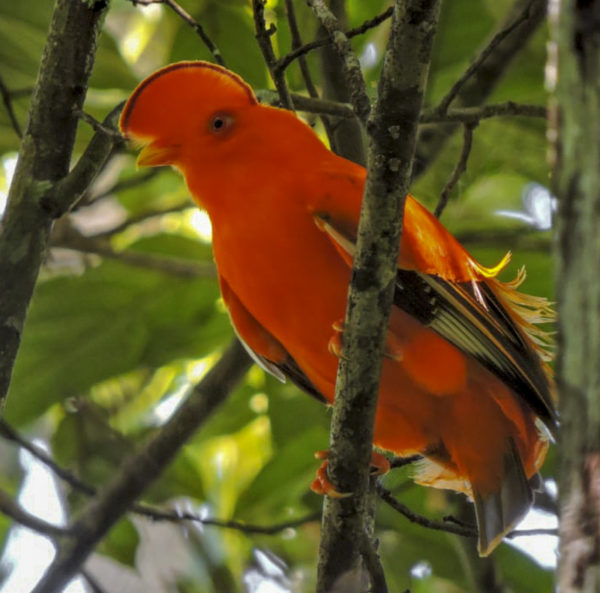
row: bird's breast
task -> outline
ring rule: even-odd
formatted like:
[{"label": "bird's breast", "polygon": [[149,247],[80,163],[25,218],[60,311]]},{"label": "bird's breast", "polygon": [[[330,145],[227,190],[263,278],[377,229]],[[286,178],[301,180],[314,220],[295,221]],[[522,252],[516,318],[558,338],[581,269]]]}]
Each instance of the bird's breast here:
[{"label": "bird's breast", "polygon": [[331,358],[328,368],[338,362],[327,350],[328,343],[333,334],[332,324],[344,317],[347,288],[351,272],[325,234],[317,227],[311,214],[301,208],[288,207],[282,211],[274,208],[262,212],[258,209],[234,220],[217,216],[213,221],[213,243],[215,258],[220,273],[250,313],[273,335],[279,340],[296,360],[315,359],[314,364],[323,364],[316,361]]}]

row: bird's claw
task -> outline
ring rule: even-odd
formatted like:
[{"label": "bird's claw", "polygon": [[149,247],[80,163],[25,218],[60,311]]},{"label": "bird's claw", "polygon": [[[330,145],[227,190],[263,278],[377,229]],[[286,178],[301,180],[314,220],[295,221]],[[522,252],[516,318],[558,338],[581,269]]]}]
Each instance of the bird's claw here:
[{"label": "bird's claw", "polygon": [[[342,336],[345,329],[345,325],[343,319],[335,322],[332,326],[334,333],[328,344],[328,351],[338,358],[347,358],[342,355]],[[402,345],[392,332],[388,331],[386,336],[386,340],[384,350],[384,356],[392,360],[397,361],[402,360]]]},{"label": "bird's claw", "polygon": [[[346,498],[351,496],[352,492],[339,492],[330,481],[327,473],[328,461],[328,451],[323,450],[315,452],[316,459],[324,459],[316,473],[316,477],[311,484],[310,489],[317,494],[324,495],[334,498]],[[374,451],[371,458],[371,467],[370,471],[371,475],[383,475],[389,472],[391,466],[389,460],[383,455]]]}]

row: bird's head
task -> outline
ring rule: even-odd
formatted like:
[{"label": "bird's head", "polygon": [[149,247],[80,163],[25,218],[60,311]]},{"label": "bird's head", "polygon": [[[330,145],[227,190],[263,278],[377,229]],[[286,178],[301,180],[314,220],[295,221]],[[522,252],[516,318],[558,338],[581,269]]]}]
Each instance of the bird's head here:
[{"label": "bird's head", "polygon": [[215,150],[218,143],[226,142],[233,134],[244,111],[259,104],[252,90],[239,76],[217,65],[201,61],[186,61],[170,65],[156,72],[140,83],[126,103],[120,119],[120,129],[127,138],[143,146],[137,160],[138,166],[182,165],[187,152],[194,150],[198,152]]}]

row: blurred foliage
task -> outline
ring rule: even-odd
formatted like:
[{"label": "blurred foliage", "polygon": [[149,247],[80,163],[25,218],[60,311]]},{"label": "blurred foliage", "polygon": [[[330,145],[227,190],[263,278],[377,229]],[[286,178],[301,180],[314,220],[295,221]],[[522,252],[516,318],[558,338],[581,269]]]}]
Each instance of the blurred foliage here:
[{"label": "blurred foliage", "polygon": [[[74,251],[52,250],[30,309],[5,416],[29,436],[41,436],[51,443],[55,458],[92,484],[101,486],[142,439],[155,430],[233,336],[213,277],[191,278]],[[169,469],[145,495],[149,502],[166,504],[186,497],[188,506],[223,519],[233,518],[264,525],[287,521],[320,508],[322,500],[307,489],[317,467],[311,453],[327,446],[329,411],[319,403],[255,369],[180,453]],[[468,168],[452,194],[443,219],[487,265],[495,263],[509,248],[514,251],[511,273],[524,263],[528,270],[527,291],[550,297],[552,278],[548,233],[536,231],[519,220],[498,216],[496,210],[521,210],[521,190],[529,182],[548,182],[543,122],[521,118],[486,120],[477,127]],[[135,170],[133,156],[116,155],[70,223],[93,239],[104,238],[116,250],[211,264],[208,228],[187,206],[186,188],[177,174],[163,169],[148,179]],[[165,6],[135,7],[128,0],[113,0],[97,55],[86,110],[99,119],[131,92],[137,81],[164,64],[181,59],[212,59],[193,29]],[[270,536],[253,536],[212,527],[194,531],[186,541],[195,558],[186,578],[178,579],[180,591],[242,590],[243,575],[257,569],[252,549],[268,550],[285,561],[291,589],[308,591],[313,585],[319,525],[311,523]],[[378,516],[380,547],[391,593],[475,591],[473,543],[421,528],[381,504]],[[433,107],[468,64],[512,4],[509,0],[447,0],[443,6],[426,103]],[[0,0],[0,75],[11,96],[16,116],[23,126],[51,14],[49,0]],[[258,88],[272,86],[254,35],[250,3],[245,0],[181,0],[181,5],[197,20],[221,50],[227,65]],[[514,62],[491,99],[543,104],[544,31],[540,31]],[[506,591],[547,592],[552,588],[552,575],[523,553],[505,543],[492,558]],[[413,511],[438,519],[453,511],[453,497],[413,485],[408,470],[397,470],[385,482]],[[461,133],[457,133],[411,191],[433,208],[461,150]],[[140,536],[133,524],[124,519],[109,534],[97,552],[134,567]],[[386,23],[352,40],[360,56],[368,46],[378,59],[364,67],[370,92],[374,92],[389,27]],[[290,49],[290,37],[283,0],[270,0],[266,15],[278,28],[272,40],[280,56]],[[22,478],[13,448],[1,442],[0,479],[4,491],[16,493]],[[346,0],[350,26],[357,26],[386,7],[385,1]],[[19,142],[4,108],[0,108],[0,156],[18,150]],[[304,42],[320,34],[306,3],[296,1],[297,17]],[[293,91],[306,92],[297,63],[286,72]],[[81,123],[75,158],[91,137],[91,128]],[[319,87],[320,64],[315,51],[307,57],[311,73]],[[64,488],[71,513],[86,499]],[[5,538],[10,523],[0,514],[0,542]],[[550,478],[554,466],[551,461],[544,473]],[[129,188],[115,191],[124,182]]]}]

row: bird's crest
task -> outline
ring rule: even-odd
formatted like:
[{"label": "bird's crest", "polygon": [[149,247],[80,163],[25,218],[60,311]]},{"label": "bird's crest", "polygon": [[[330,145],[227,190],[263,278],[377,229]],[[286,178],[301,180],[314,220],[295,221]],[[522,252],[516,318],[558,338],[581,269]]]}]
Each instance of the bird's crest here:
[{"label": "bird's crest", "polygon": [[203,108],[204,104],[217,105],[223,109],[233,109],[259,104],[252,89],[238,75],[215,64],[202,61],[183,61],[168,66],[159,70],[139,84],[125,105],[120,120],[120,127],[125,135],[140,139],[160,136],[164,137],[174,130],[181,130],[190,124],[189,117]]}]

